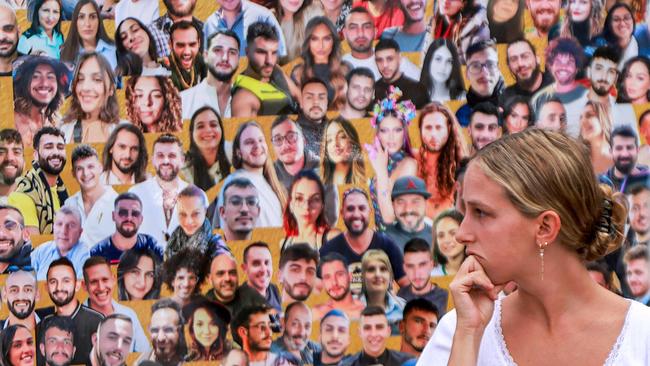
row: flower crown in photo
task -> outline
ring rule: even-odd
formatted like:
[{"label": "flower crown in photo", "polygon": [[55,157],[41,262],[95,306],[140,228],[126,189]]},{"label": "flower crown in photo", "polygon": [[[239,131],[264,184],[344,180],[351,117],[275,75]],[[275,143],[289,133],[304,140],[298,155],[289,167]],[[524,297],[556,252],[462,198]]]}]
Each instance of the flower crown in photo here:
[{"label": "flower crown in photo", "polygon": [[376,129],[385,116],[390,111],[395,111],[399,119],[403,122],[407,128],[416,115],[416,108],[410,100],[406,100],[398,103],[399,98],[403,95],[402,91],[397,87],[391,85],[389,88],[389,93],[388,97],[375,104],[372,111],[373,116],[370,121],[372,127]]}]

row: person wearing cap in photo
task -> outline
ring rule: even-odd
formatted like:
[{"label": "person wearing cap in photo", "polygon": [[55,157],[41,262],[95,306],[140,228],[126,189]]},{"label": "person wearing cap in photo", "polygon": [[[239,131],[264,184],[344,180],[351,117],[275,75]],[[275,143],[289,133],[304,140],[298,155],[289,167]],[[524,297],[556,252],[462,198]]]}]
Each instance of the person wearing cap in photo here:
[{"label": "person wearing cap in photo", "polygon": [[385,234],[391,238],[397,245],[403,254],[405,243],[414,238],[420,238],[426,240],[430,245],[432,241],[432,227],[425,222],[426,206],[427,199],[432,195],[427,191],[425,182],[420,178],[413,176],[405,176],[397,179],[393,186],[391,196],[393,209],[395,214],[396,221],[386,227]]}]

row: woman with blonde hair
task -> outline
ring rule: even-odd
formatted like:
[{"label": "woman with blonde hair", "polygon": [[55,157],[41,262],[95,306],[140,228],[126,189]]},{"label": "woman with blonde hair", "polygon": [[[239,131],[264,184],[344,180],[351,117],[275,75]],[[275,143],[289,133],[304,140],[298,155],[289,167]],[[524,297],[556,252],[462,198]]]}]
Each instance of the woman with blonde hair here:
[{"label": "woman with blonde hair", "polygon": [[377,306],[384,309],[393,335],[399,334],[399,323],[402,318],[402,314],[406,301],[400,297],[394,295],[391,290],[394,277],[394,273],[388,256],[385,251],[378,249],[370,249],[363,255],[361,264],[362,276],[362,301],[368,306]]},{"label": "woman with blonde hair", "polygon": [[127,108],[127,112],[130,121],[145,133],[150,132],[178,132],[182,130],[181,105],[181,99],[178,91],[169,77],[161,76],[133,76],[128,80],[125,92]]},{"label": "woman with blonde hair", "polygon": [[362,153],[360,140],[357,132],[352,123],[340,116],[329,122],[325,128],[321,145],[321,161],[320,172],[325,186],[349,184],[360,185],[365,183],[365,166]]},{"label": "woman with blonde hair", "polygon": [[[455,237],[466,246],[467,257],[450,286],[456,310],[444,316],[419,359],[418,365],[440,364],[459,365],[513,365],[517,362],[532,365],[550,364],[557,365],[613,365],[650,364],[650,332],[650,308],[606,290],[591,279],[584,263],[598,259],[619,247],[623,242],[626,216],[625,197],[598,183],[586,145],[562,134],[538,129],[530,129],[506,136],[482,148],[469,164],[463,183],[463,196],[466,214]],[[518,289],[504,297],[498,293],[509,282],[516,282]]]},{"label": "woman with blonde hair", "polygon": [[613,124],[610,116],[607,110],[607,106],[599,102],[592,101],[588,101],[585,106],[580,116],[580,139],[590,148],[591,160],[594,170],[597,174],[604,173],[613,165],[610,143],[609,144]]}]

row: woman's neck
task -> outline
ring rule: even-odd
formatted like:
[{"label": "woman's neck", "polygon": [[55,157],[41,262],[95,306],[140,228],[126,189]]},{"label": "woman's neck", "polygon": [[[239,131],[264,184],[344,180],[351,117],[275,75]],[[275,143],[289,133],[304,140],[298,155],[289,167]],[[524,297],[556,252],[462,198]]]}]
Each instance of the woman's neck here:
[{"label": "woman's neck", "polygon": [[285,23],[293,22],[293,18],[295,13],[290,12],[285,9],[283,9],[283,15],[281,21],[281,23],[287,22]]},{"label": "woman's neck", "polygon": [[624,53],[630,43],[632,38],[632,35],[629,35],[631,36],[625,39],[620,39],[618,43],[619,47],[621,48]]},{"label": "woman's neck", "polygon": [[298,237],[305,238],[311,238],[317,235],[318,231],[316,227],[315,222],[310,223],[304,222],[298,222],[298,228],[299,232]]},{"label": "woman's neck", "polygon": [[339,16],[340,16],[342,7],[342,4],[341,7],[339,7],[335,9],[324,9],[324,12],[327,18],[334,24],[336,24],[337,21]]},{"label": "woman's neck", "polygon": [[[436,100],[448,100],[450,96],[450,91],[445,82],[433,81],[433,89],[431,93],[433,99]],[[448,99],[436,99],[436,97],[444,98],[447,97]]]},{"label": "woman's neck", "polygon": [[387,296],[386,292],[367,292],[366,295],[367,306],[378,306],[385,310],[386,307],[386,296]]},{"label": "woman's neck", "polygon": [[82,122],[90,123],[95,122],[102,122],[99,117],[100,112],[98,111],[92,111],[94,112],[86,113],[83,119],[82,118]]},{"label": "woman's neck", "polygon": [[216,147],[214,148],[204,149],[199,151],[202,157],[205,161],[208,168],[212,166],[217,160],[217,156],[218,148]]},{"label": "woman's neck", "polygon": [[335,167],[333,178],[333,183],[337,185],[342,184],[346,184],[348,173],[350,171],[351,167],[349,163],[338,163]]},{"label": "woman's neck", "polygon": [[151,123],[153,124],[146,125],[142,125],[143,129],[146,132],[159,132],[159,127],[158,123]]},{"label": "woman's neck", "polygon": [[[598,307],[605,308],[603,301],[617,301],[618,296],[604,289],[590,278],[584,265],[575,253],[569,253],[570,249],[566,248],[552,248],[550,244],[545,250],[544,263],[544,275],[542,280],[540,259],[531,262],[528,268],[522,268],[522,275],[513,280],[518,284],[518,290],[514,292],[512,298],[506,301],[520,312],[525,312],[525,317],[534,321],[542,321],[546,329],[551,329],[558,324],[562,324],[562,319],[568,314],[589,314],[588,307]],[[625,301],[621,297],[618,301]]]},{"label": "woman's neck", "polygon": [[53,28],[48,30],[48,29],[43,28],[44,33],[48,36],[48,39],[49,37],[51,41],[53,38],[54,33],[54,29]]},{"label": "woman's neck", "polygon": [[98,42],[95,38],[94,42],[90,42],[82,40],[81,41],[81,45],[85,51],[90,52],[94,51],[96,48]]},{"label": "woman's neck", "polygon": [[644,104],[648,103],[648,100],[647,95],[644,94],[638,98],[632,100],[632,104]]},{"label": "woman's neck", "polygon": [[454,257],[450,258],[447,258],[448,260],[447,264],[445,265],[445,269],[448,275],[456,274],[458,270],[464,259],[464,257],[463,253],[460,253]]}]

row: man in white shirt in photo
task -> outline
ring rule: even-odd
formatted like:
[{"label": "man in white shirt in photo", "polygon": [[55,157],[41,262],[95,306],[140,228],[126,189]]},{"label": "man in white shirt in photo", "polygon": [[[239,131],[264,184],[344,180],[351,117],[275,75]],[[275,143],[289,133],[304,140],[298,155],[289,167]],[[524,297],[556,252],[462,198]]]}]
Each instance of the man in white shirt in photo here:
[{"label": "man in white shirt in photo", "polygon": [[179,224],[176,209],[177,194],[189,184],[180,178],[179,173],[184,163],[184,158],[181,141],[175,136],[171,134],[163,134],[156,139],[153,145],[152,158],[152,164],[155,169],[156,175],[132,187],[129,191],[136,194],[142,200],[143,209],[146,213],[139,232],[151,235],[160,243],[166,243],[170,235]]},{"label": "man in white shirt in photo", "polygon": [[76,146],[72,153],[71,159],[73,175],[80,187],[80,191],[69,197],[65,202],[64,206],[72,207],[78,210],[81,217],[81,224],[83,231],[80,240],[90,247],[113,233],[112,216],[114,201],[118,194],[111,186],[104,185],[100,180],[102,166],[96,150],[90,146],[85,144]]},{"label": "man in white shirt in photo", "polygon": [[197,85],[181,92],[182,106],[182,115],[184,120],[189,120],[197,110],[206,105],[215,109],[223,119],[231,116],[231,106],[233,79],[239,65],[241,45],[236,33],[231,30],[219,30],[209,36],[203,56],[208,70],[207,76]]}]

